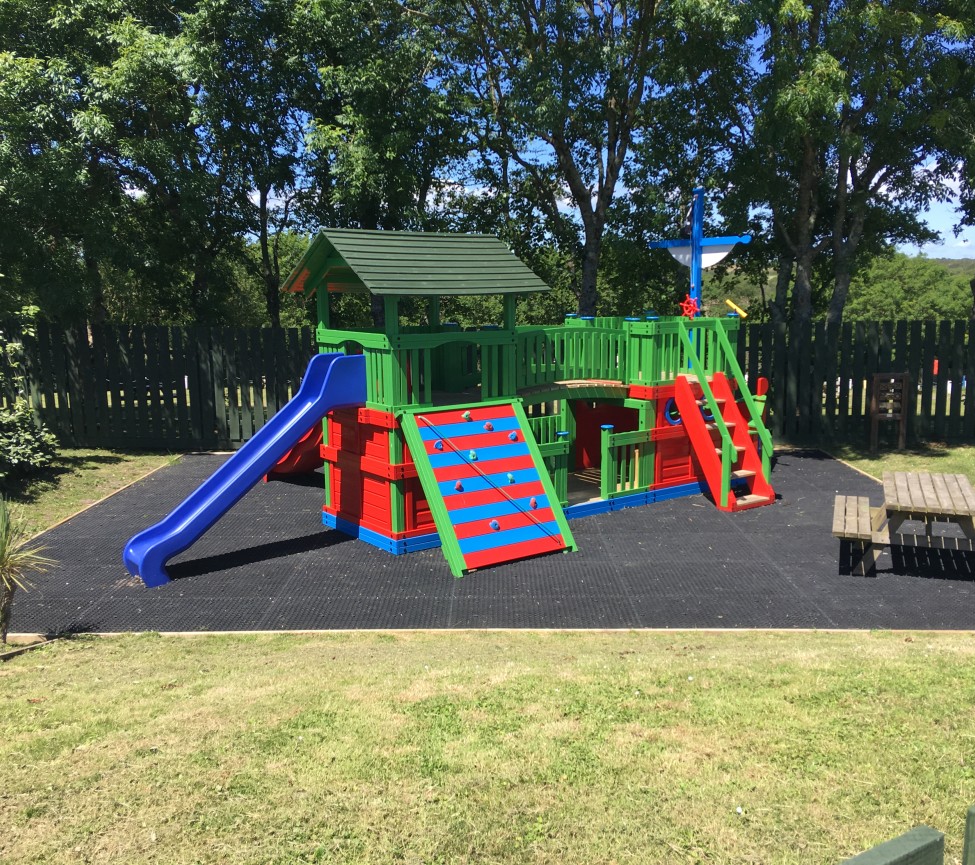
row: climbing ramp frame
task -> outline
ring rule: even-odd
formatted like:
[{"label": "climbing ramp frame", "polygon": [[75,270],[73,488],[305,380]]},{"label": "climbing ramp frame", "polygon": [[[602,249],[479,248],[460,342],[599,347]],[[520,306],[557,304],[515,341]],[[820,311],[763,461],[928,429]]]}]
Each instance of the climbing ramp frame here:
[{"label": "climbing ramp frame", "polygon": [[476,569],[542,554],[577,549],[566,519],[520,402],[498,402],[453,406],[448,409],[419,409],[403,412],[402,428],[439,534],[443,551],[455,577]]}]

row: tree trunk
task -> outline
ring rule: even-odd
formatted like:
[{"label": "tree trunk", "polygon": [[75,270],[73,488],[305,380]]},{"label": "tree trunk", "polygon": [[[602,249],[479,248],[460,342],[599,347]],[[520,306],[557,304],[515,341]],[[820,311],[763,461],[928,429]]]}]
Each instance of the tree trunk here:
[{"label": "tree trunk", "polygon": [[6,644],[10,621],[12,604],[16,588],[16,584],[0,580],[0,644]]},{"label": "tree trunk", "polygon": [[90,319],[93,323],[102,324],[108,320],[108,313],[105,300],[104,285],[98,265],[97,259],[89,253],[85,244],[83,257],[87,280],[90,292],[90,301],[89,305]]},{"label": "tree trunk", "polygon": [[791,256],[781,255],[778,260],[774,299],[769,305],[770,314],[772,322],[777,324],[786,320],[788,307],[788,294],[792,279],[794,262]]},{"label": "tree trunk", "polygon": [[827,314],[827,324],[837,324],[841,322],[853,274],[852,261],[852,255],[844,252],[835,254],[834,259],[834,282],[832,294]]},{"label": "tree trunk", "polygon": [[794,288],[792,297],[793,321],[801,324],[809,321],[812,317],[812,266],[814,254],[812,249],[807,244],[802,250],[801,256],[797,256]]},{"label": "tree trunk", "polygon": [[370,294],[370,304],[374,327],[378,328],[381,332],[385,330],[385,306],[384,297],[380,295]]},{"label": "tree trunk", "polygon": [[975,277],[970,282],[970,286],[973,298],[973,302],[970,317],[973,322],[975,322]]},{"label": "tree trunk", "polygon": [[580,293],[578,307],[578,314],[582,316],[595,316],[597,308],[597,277],[600,254],[600,239],[598,235],[587,231],[583,254]]},{"label": "tree trunk", "polygon": [[275,262],[271,253],[268,228],[269,222],[268,199],[270,190],[263,187],[260,191],[259,204],[261,267],[267,313],[272,327],[280,327],[280,281]]},{"label": "tree trunk", "polygon": [[818,212],[816,189],[819,174],[815,146],[809,135],[803,137],[803,150],[797,198],[797,206],[795,224],[794,246],[796,269],[792,300],[793,320],[798,323],[808,322],[812,317],[812,268],[816,253],[814,246],[814,233]]}]

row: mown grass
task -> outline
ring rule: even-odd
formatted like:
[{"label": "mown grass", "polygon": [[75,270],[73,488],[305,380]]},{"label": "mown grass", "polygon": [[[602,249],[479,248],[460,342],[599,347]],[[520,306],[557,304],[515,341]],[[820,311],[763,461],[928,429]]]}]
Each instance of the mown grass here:
[{"label": "mown grass", "polygon": [[842,446],[830,448],[829,452],[834,456],[872,476],[882,480],[883,471],[923,471],[965,474],[975,484],[975,446],[950,446],[933,443],[901,451],[882,451],[872,454],[868,450]]},{"label": "mown grass", "polygon": [[35,534],[54,525],[156,469],[173,461],[174,457],[157,453],[139,453],[121,452],[102,449],[61,449],[53,465],[25,483],[4,493],[10,501],[13,517],[24,522],[30,534]]},{"label": "mown grass", "polygon": [[1,667],[0,763],[5,769],[0,805],[0,859],[6,863],[146,862],[185,863],[687,863],[833,863],[923,822],[948,833],[948,862],[959,862],[965,809],[975,798],[975,634],[495,633],[481,632],[170,638],[152,635],[67,641],[22,656]]}]

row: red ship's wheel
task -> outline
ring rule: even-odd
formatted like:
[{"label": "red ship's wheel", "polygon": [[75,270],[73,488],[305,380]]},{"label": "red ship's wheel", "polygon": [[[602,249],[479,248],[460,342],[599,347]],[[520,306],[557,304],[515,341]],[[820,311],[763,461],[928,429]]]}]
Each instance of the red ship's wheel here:
[{"label": "red ship's wheel", "polygon": [[692,319],[696,316],[700,309],[697,299],[692,297],[688,294],[685,300],[679,304],[682,310],[682,316]]}]

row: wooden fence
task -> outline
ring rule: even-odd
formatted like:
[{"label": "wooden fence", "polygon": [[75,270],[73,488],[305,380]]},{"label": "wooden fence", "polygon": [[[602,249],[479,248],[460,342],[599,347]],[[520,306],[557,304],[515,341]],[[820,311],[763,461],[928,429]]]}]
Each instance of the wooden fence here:
[{"label": "wooden fence", "polygon": [[[763,374],[770,379],[771,430],[777,440],[801,443],[847,442],[865,446],[869,433],[870,391],[873,373],[908,372],[916,402],[909,408],[909,438],[914,441],[975,441],[975,322],[896,321],[844,323],[836,327],[814,322],[803,327],[763,324],[742,326],[739,337],[738,358],[750,381]],[[881,431],[896,442],[896,424],[882,424]]]},{"label": "wooden fence", "polygon": [[0,351],[3,403],[8,405],[18,390],[25,393],[38,415],[66,446],[166,449],[175,452],[239,447],[295,394],[308,361],[315,350],[312,329],[130,327],[114,325],[69,329],[39,323],[33,336],[18,335],[9,327],[2,329],[7,338],[22,341],[23,350],[14,354],[16,366]]},{"label": "wooden fence", "polygon": [[[0,350],[0,402],[8,406],[18,391],[26,394],[40,418],[68,445],[167,449],[173,451],[239,447],[294,394],[314,347],[313,329],[172,328],[107,325],[67,329],[40,323],[32,336],[22,336],[10,327],[1,328],[5,340],[24,343],[14,360]],[[854,323],[831,328],[816,322],[803,328],[766,324],[742,325],[738,343],[738,359],[752,382],[761,374],[771,379],[770,425],[776,440],[803,443],[847,442],[866,445],[869,426],[869,391],[873,372],[909,372],[916,399],[908,431],[912,440],[975,441],[975,325],[971,322],[900,322]]]}]

